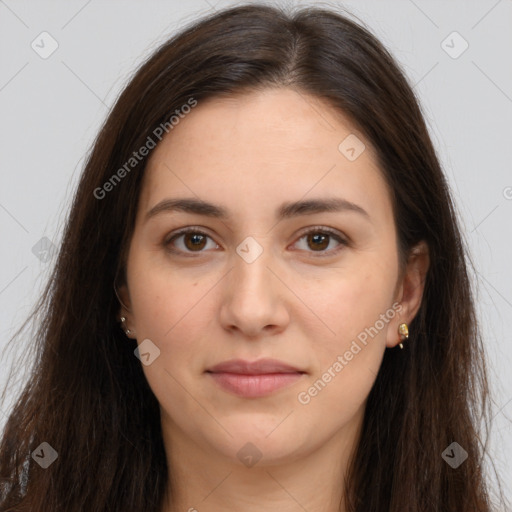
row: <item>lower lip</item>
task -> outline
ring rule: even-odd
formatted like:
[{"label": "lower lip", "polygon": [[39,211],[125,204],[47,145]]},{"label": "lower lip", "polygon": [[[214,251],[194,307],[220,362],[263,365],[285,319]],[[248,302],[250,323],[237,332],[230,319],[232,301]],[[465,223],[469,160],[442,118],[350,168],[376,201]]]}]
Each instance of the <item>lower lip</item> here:
[{"label": "lower lip", "polygon": [[209,373],[218,385],[227,391],[242,397],[251,398],[255,398],[265,396],[294,383],[302,377],[302,373],[295,372],[293,373],[285,373],[265,374],[251,375],[227,373]]}]

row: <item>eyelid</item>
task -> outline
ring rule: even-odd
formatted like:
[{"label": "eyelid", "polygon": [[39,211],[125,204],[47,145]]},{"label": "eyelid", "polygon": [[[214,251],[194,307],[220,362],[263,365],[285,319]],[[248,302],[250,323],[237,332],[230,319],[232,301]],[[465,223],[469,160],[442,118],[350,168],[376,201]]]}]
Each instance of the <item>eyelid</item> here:
[{"label": "eyelid", "polygon": [[[311,233],[321,233],[326,234],[335,239],[340,244],[337,248],[326,251],[305,251],[315,257],[327,257],[337,253],[344,246],[348,246],[349,242],[348,238],[337,230],[326,226],[322,226],[318,225],[305,228],[301,231],[292,245],[296,243],[305,236]],[[192,233],[196,233],[204,235],[209,238],[218,246],[220,246],[207,231],[209,229],[198,226],[186,226],[188,227],[181,228],[165,237],[163,243],[166,248],[170,246],[172,241],[182,235]],[[205,251],[183,251],[175,249],[167,249],[171,252],[181,254],[186,254],[192,256],[199,255]]]}]

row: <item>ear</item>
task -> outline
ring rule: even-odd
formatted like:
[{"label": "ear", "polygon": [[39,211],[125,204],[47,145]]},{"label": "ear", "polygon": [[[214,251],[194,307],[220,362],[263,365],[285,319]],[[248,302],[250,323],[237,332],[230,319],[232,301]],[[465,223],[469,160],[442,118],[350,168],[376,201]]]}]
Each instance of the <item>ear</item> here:
[{"label": "ear", "polygon": [[390,348],[394,347],[400,343],[400,336],[398,332],[398,328],[401,323],[405,323],[410,324],[416,315],[421,305],[427,272],[430,265],[429,249],[425,241],[421,241],[410,250],[407,263],[397,287],[397,291],[395,301],[401,304],[401,308],[389,323],[387,333],[386,346]]},{"label": "ear", "polygon": [[[116,293],[120,303],[118,315],[118,319],[123,330],[129,329],[130,333],[126,334],[127,337],[134,339],[136,338],[136,334],[134,326],[134,321],[133,314],[131,311],[131,303],[129,291],[127,284],[124,283],[116,287]],[[125,317],[125,322],[121,324],[121,317]]]}]

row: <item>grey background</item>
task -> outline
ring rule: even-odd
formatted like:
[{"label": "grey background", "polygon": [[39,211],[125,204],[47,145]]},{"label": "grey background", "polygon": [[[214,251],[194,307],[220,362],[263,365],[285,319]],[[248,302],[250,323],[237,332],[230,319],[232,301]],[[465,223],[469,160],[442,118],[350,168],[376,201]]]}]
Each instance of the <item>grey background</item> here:
[{"label": "grey background", "polygon": [[[8,340],[27,316],[55,260],[43,236],[58,246],[65,215],[87,152],[100,125],[120,90],[143,58],[184,24],[201,14],[240,2],[197,0],[184,4],[177,1],[69,1],[65,2],[0,0],[0,162],[0,386],[4,386],[13,356],[25,353],[31,341],[17,343],[14,353],[5,349]],[[487,351],[493,393],[494,422],[490,444],[491,457],[506,487],[507,497],[512,497],[512,327],[512,229],[512,126],[512,0],[485,1],[369,0],[308,4],[343,6],[366,23],[386,45],[402,65],[421,100],[437,150],[450,183],[476,269],[475,280],[479,313]],[[47,52],[51,42],[42,32],[47,31],[58,44],[57,50],[45,60],[31,47],[32,43]],[[28,366],[17,367],[11,398],[22,383]],[[0,412],[0,426],[4,423],[9,407],[8,401]],[[469,46],[459,57],[466,41]]]}]

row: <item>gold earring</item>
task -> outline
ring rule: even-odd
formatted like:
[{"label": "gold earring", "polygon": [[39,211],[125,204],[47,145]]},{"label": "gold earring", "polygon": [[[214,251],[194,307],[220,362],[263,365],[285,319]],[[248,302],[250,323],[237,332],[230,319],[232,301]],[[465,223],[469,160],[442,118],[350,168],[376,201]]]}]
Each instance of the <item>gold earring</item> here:
[{"label": "gold earring", "polygon": [[401,340],[399,345],[401,350],[404,348],[402,342],[403,341],[407,339],[408,339],[409,335],[408,325],[405,323],[399,324],[398,331],[400,335],[400,340]]},{"label": "gold earring", "polygon": [[126,319],[123,315],[122,317],[121,315],[120,320],[122,324],[122,327],[126,335],[127,336],[128,336],[134,332],[127,328],[126,323]]}]

